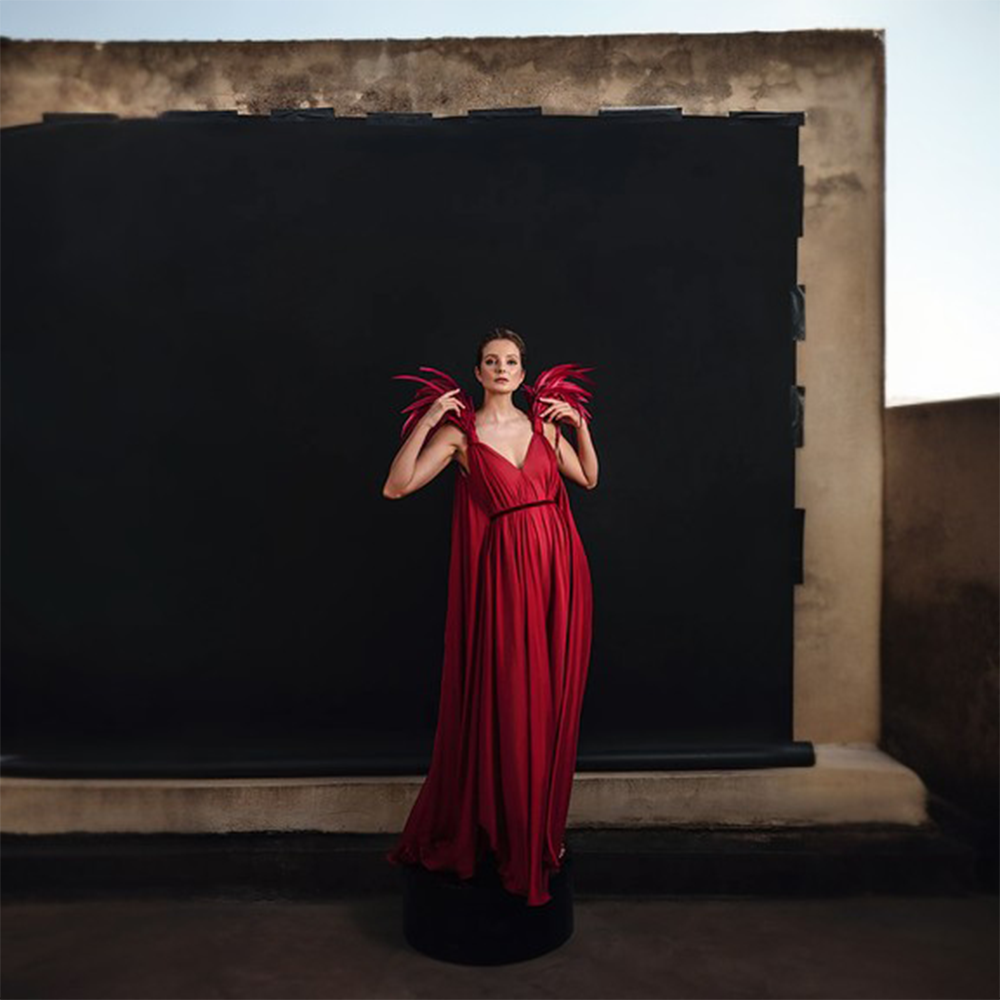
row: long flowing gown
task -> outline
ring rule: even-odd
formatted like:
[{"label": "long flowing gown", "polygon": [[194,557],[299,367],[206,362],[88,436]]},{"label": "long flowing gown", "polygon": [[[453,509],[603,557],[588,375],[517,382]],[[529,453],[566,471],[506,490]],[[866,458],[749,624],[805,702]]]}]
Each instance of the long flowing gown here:
[{"label": "long flowing gown", "polygon": [[588,559],[576,527],[554,449],[542,433],[541,394],[580,401],[589,392],[560,393],[570,383],[538,377],[532,397],[530,445],[520,468],[476,436],[473,405],[467,395],[464,415],[455,420],[467,432],[469,472],[457,467],[453,505],[444,657],[437,727],[429,772],[389,861],[472,877],[485,854],[492,853],[503,887],[533,906],[549,902],[548,875],[559,868],[576,758],[580,715],[591,650],[592,590]]}]

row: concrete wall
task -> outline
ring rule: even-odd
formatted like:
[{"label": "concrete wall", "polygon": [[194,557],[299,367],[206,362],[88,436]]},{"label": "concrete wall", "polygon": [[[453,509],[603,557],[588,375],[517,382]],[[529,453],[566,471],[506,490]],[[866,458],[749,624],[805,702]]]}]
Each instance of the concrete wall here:
[{"label": "concrete wall", "polygon": [[914,768],[934,791],[996,828],[1000,777],[998,732],[1000,583],[1000,396],[893,408],[886,413],[886,516],[883,661],[884,747]]},{"label": "concrete wall", "polygon": [[805,111],[800,150],[806,178],[804,236],[800,244],[800,281],[807,286],[807,339],[799,348],[799,381],[806,386],[805,445],[798,457],[797,504],[806,508],[805,582],[796,592],[795,737],[822,743],[875,743],[879,737],[879,647],[882,531],[884,49],[882,35],[867,30],[725,35],[654,35],[242,43],[89,43],[1,41],[0,46],[0,124],[7,126],[39,121],[44,112],[108,112],[126,116],[152,116],[169,109],[231,109],[262,115],[277,107],[335,106],[338,116],[378,111],[427,111],[451,116],[486,107],[542,106],[544,113],[593,114],[602,106],[679,104],[687,114],[724,115],[737,110]]},{"label": "concrete wall", "polygon": [[[737,110],[805,111],[800,151],[807,184],[798,276],[807,288],[807,340],[799,346],[799,381],[806,386],[805,446],[797,455],[797,504],[806,508],[805,583],[796,590],[796,737],[820,743],[817,768],[769,771],[577,776],[570,821],[573,826],[695,823],[750,826],[866,823],[918,824],[925,818],[924,789],[916,775],[872,748],[880,736],[880,628],[883,540],[883,186],[885,93],[883,40],[877,32],[819,32],[710,36],[654,35],[257,43],[61,43],[0,41],[0,126],[36,122],[47,112],[108,112],[126,116],[152,116],[169,109],[232,109],[261,115],[280,107],[335,107],[340,117],[376,111],[424,111],[447,116],[487,107],[540,106],[548,114],[593,114],[602,106],[679,104],[687,114],[724,115]],[[29,833],[79,831],[197,832],[262,829],[399,830],[419,785],[417,780],[328,779],[110,783],[4,778],[4,831]],[[895,715],[888,713],[889,743],[924,768],[933,757],[912,750],[938,723],[921,718],[917,740],[901,741]],[[891,539],[891,553],[906,552],[906,537]],[[974,685],[962,694],[968,707],[978,704]],[[934,591],[929,576],[914,601]],[[893,580],[910,569],[901,562],[893,570]]]}]

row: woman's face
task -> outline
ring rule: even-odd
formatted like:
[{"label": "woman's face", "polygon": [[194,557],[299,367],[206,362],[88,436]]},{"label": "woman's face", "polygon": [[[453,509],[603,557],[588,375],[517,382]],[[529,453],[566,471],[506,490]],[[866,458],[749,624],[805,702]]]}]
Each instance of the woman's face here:
[{"label": "woman's face", "polygon": [[524,378],[519,349],[515,343],[506,339],[494,339],[487,343],[483,348],[481,361],[477,373],[480,382],[489,390],[499,392],[513,392],[520,386]]}]

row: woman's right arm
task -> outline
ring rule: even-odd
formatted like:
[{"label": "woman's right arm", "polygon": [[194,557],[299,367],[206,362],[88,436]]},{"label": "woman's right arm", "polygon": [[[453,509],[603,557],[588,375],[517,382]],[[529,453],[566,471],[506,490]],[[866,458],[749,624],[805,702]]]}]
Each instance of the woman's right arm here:
[{"label": "woman's right arm", "polygon": [[[453,396],[457,389],[440,395],[430,407],[426,415],[413,428],[395,456],[382,491],[384,497],[391,499],[399,499],[421,488],[436,477],[453,459],[461,439],[462,431],[452,424],[446,424],[433,434],[435,427],[448,410],[458,411],[464,404]],[[424,443],[430,435],[430,439],[425,448]]]}]

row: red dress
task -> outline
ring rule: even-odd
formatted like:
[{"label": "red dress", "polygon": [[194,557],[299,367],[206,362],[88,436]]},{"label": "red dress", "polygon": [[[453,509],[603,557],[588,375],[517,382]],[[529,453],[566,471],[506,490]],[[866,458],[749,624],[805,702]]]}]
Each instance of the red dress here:
[{"label": "red dress", "polygon": [[[467,432],[469,473],[459,466],[455,481],[444,658],[438,720],[430,768],[397,846],[387,857],[395,864],[414,864],[471,878],[485,852],[493,853],[504,888],[537,906],[549,901],[548,875],[558,868],[575,767],[579,720],[591,648],[592,590],[588,561],[573,518],[554,450],[542,433],[540,395],[566,399],[584,411],[589,392],[568,382],[564,374],[590,370],[563,365],[545,372],[526,390],[531,400],[532,439],[521,469],[476,437],[473,400],[463,393],[464,413],[447,414]],[[417,418],[442,390],[458,387],[445,375],[443,381],[424,383],[434,388],[411,405]]]}]

